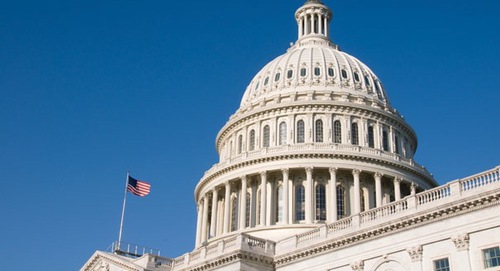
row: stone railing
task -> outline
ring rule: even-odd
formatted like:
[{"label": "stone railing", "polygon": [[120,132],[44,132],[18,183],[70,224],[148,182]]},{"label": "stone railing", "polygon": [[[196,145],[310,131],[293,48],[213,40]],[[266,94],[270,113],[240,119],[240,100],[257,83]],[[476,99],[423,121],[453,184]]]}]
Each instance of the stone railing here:
[{"label": "stone railing", "polygon": [[468,177],[464,179],[460,179],[460,185],[461,191],[465,192],[466,191],[472,190],[479,187],[488,185],[495,182],[499,182],[500,180],[500,166],[493,169]]},{"label": "stone railing", "polygon": [[435,210],[437,206],[466,199],[468,196],[483,195],[490,191],[500,191],[500,166],[495,168],[463,179],[456,180],[430,190],[424,191],[417,194],[408,196],[398,201],[351,216],[326,225],[320,226],[313,230],[290,237],[276,243],[276,249],[281,254],[285,254],[301,247],[304,247],[313,242],[315,243],[330,239],[338,238],[363,229],[363,227],[372,227],[377,224],[381,225],[391,220],[396,220],[416,211],[422,212]]},{"label": "stone railing", "polygon": [[240,233],[240,234],[208,244],[208,245],[200,247],[194,251],[183,255],[174,259],[173,264],[174,269],[183,269],[206,261],[216,257],[233,252],[242,251],[249,251],[266,256],[273,257],[275,250],[275,243],[271,241],[254,237],[244,233]]}]

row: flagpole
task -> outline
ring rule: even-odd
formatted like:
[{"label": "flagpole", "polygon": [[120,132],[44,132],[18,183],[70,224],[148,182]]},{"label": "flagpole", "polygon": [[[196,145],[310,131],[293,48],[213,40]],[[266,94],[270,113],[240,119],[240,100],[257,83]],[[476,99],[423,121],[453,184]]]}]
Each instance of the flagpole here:
[{"label": "flagpole", "polygon": [[117,243],[118,250],[120,250],[121,244],[122,233],[124,217],[125,207],[126,205],[127,189],[129,177],[129,172],[127,171],[126,181],[125,184],[124,199],[123,203],[121,219],[119,231],[118,244]]}]

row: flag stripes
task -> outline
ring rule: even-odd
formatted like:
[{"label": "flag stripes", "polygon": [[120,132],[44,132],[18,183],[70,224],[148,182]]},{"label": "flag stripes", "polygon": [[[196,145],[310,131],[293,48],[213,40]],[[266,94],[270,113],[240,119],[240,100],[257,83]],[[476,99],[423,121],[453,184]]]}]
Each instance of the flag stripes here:
[{"label": "flag stripes", "polygon": [[151,185],[149,183],[135,179],[130,176],[128,176],[128,180],[127,191],[130,192],[135,195],[143,197],[149,194]]}]

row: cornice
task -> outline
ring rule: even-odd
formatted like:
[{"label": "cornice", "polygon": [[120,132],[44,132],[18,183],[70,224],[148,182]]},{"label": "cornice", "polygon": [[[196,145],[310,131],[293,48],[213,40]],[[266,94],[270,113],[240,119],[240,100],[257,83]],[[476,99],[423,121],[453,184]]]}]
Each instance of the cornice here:
[{"label": "cornice", "polygon": [[394,234],[401,231],[405,231],[428,224],[437,222],[441,220],[497,205],[500,205],[500,190],[495,193],[489,196],[477,197],[456,205],[447,204],[440,208],[430,212],[424,211],[416,214],[412,214],[402,218],[394,222],[385,224],[381,227],[377,226],[368,229],[364,229],[339,239],[331,240],[319,243],[308,248],[302,249],[298,252],[294,252],[275,257],[275,266],[282,267],[299,260],[331,252],[339,248],[347,247],[360,244],[360,243]]},{"label": "cornice", "polygon": [[272,257],[264,256],[242,250],[238,250],[214,260],[208,262],[204,262],[198,265],[184,269],[180,269],[182,270],[199,271],[210,270],[220,266],[226,265],[243,260],[257,263],[261,264],[265,264],[274,267],[274,262]]}]

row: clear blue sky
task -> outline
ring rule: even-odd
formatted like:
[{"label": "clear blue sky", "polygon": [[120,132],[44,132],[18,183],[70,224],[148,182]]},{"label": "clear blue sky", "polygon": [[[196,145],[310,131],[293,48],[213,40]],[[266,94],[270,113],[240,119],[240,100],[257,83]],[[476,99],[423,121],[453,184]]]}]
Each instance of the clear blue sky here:
[{"label": "clear blue sky", "polygon": [[[126,171],[152,184],[152,193],[144,199],[129,195],[125,220],[124,241],[160,249],[164,255],[175,257],[191,250],[194,243],[196,218],[193,190],[199,179],[217,160],[214,144],[216,134],[235,110],[249,81],[265,64],[284,52],[297,35],[294,12],[305,0],[283,1],[201,1],[119,0],[55,1],[2,0],[0,4],[0,172],[1,179],[0,202],[3,210],[0,220],[0,255],[3,270],[78,270],[95,250],[104,250],[117,239]],[[500,96],[500,1],[492,0],[399,1],[393,0],[324,0],[334,11],[331,38],[345,51],[367,64],[382,79],[394,107],[398,109],[417,132],[419,141],[416,160],[427,167],[441,183],[499,166]]]}]

